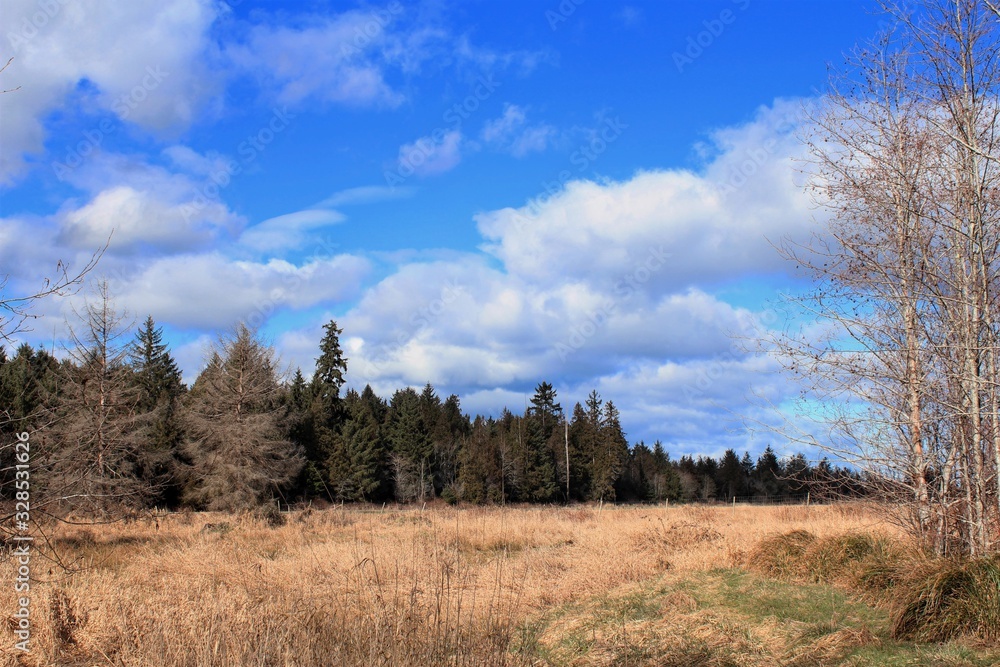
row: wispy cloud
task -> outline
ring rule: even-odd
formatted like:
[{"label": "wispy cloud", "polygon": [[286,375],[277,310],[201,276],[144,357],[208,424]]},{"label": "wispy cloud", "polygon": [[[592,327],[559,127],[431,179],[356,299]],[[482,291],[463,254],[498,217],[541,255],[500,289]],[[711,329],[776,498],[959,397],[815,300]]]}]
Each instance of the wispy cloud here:
[{"label": "wispy cloud", "polygon": [[503,113],[500,117],[487,122],[480,133],[483,141],[497,149],[507,152],[516,157],[524,157],[530,153],[543,151],[554,142],[558,134],[556,128],[547,124],[529,124],[525,109],[513,104],[506,104]]},{"label": "wispy cloud", "polygon": [[415,188],[402,186],[394,188],[386,186],[360,186],[343,190],[336,193],[316,204],[311,208],[333,208],[344,206],[373,203],[410,197],[416,192]]},{"label": "wispy cloud", "polygon": [[420,138],[413,142],[400,147],[398,158],[398,171],[403,177],[413,174],[424,177],[442,174],[456,167],[461,161],[464,140],[461,132],[456,129],[439,134]]}]

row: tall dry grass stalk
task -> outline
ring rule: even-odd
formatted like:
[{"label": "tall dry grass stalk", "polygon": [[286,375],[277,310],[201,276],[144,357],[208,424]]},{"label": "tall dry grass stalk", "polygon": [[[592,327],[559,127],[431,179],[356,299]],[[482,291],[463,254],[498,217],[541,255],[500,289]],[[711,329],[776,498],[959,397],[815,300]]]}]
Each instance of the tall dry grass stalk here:
[{"label": "tall dry grass stalk", "polygon": [[[821,537],[876,526],[880,521],[861,508],[821,507],[698,507],[439,509],[366,513],[348,509],[301,512],[277,529],[251,517],[179,514],[148,523],[86,528],[56,527],[52,546],[71,571],[49,564],[37,553],[33,561],[31,655],[13,651],[13,633],[5,630],[0,656],[9,665],[199,665],[515,665],[522,661],[511,643],[524,621],[550,607],[640,581],[667,570],[692,571],[731,566],[766,534],[804,528]],[[15,609],[14,566],[8,559],[0,567],[0,606],[8,616]]]}]

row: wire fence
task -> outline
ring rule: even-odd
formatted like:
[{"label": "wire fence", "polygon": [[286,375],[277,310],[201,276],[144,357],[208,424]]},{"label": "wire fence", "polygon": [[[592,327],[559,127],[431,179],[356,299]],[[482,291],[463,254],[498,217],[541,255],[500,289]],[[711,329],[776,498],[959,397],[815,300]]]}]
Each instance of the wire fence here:
[{"label": "wire fence", "polygon": [[[642,507],[723,506],[742,505],[826,505],[850,502],[859,499],[826,497],[808,493],[803,495],[795,494],[764,496],[731,496],[724,500],[716,498],[708,499],[674,500],[639,502],[587,502],[536,504],[527,503],[485,504],[481,505],[461,503],[455,506],[460,509],[500,508],[504,507],[512,509],[522,508],[583,509],[589,508],[609,510]],[[432,501],[403,504],[393,502],[380,505],[357,503],[328,503],[312,506],[315,510],[330,509],[358,513],[420,512],[445,506],[439,498]],[[294,505],[290,507],[282,504],[281,512],[304,510],[308,506]]]}]

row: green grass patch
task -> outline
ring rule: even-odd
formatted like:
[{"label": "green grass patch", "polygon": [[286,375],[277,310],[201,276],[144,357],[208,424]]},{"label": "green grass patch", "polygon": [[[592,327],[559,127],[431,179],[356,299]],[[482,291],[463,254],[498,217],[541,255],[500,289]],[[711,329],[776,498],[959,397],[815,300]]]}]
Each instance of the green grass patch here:
[{"label": "green grass patch", "polygon": [[712,667],[785,665],[789,667],[831,666],[919,665],[977,667],[1000,664],[1000,650],[993,651],[961,642],[922,644],[892,639],[889,609],[872,604],[840,588],[825,584],[776,580],[742,570],[722,569],[686,576],[664,575],[624,590],[583,599],[545,611],[520,629],[515,642],[515,664],[567,667],[583,665],[639,665]]},{"label": "green grass patch", "polygon": [[723,570],[712,573],[712,577],[718,577],[721,583],[719,604],[739,612],[757,622],[770,618],[780,621],[809,624],[830,627],[832,631],[865,625],[882,630],[888,629],[887,615],[859,600],[850,599],[843,591],[830,586],[817,584],[805,585],[763,578],[740,570]]}]

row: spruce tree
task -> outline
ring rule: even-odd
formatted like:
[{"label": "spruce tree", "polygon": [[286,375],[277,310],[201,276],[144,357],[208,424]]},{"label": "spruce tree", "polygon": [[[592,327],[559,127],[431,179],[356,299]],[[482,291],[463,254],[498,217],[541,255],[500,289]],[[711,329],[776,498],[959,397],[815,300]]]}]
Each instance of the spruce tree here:
[{"label": "spruce tree", "polygon": [[183,390],[180,372],[164,341],[162,328],[157,327],[152,317],[148,316],[128,351],[130,361],[134,373],[133,382],[139,390],[139,402],[137,407],[144,412],[153,411],[164,396],[173,399],[180,395]]},{"label": "spruce tree", "polygon": [[569,429],[570,469],[570,500],[582,501],[590,497],[591,482],[592,458],[596,434],[581,404],[576,402],[573,410],[573,414]]},{"label": "spruce tree", "polygon": [[139,452],[137,476],[149,486],[151,494],[149,501],[154,504],[176,505],[180,501],[179,448],[183,437],[180,410],[180,398],[184,390],[180,372],[163,339],[163,329],[156,327],[153,318],[149,315],[128,350],[132,371],[132,383],[138,392],[136,408],[137,433]]},{"label": "spruce tree", "polygon": [[462,500],[474,503],[503,503],[504,497],[503,463],[495,421],[478,415],[471,426],[468,437],[459,453],[459,468],[458,479]]},{"label": "spruce tree", "polygon": [[594,463],[592,473],[593,494],[597,499],[613,501],[616,497],[616,485],[627,461],[629,453],[628,444],[620,423],[620,414],[611,400],[606,403],[601,425],[598,432],[598,443],[594,456]]},{"label": "spruce tree", "polygon": [[340,439],[340,431],[345,416],[343,403],[340,392],[345,380],[344,376],[347,370],[347,360],[343,353],[339,339],[342,331],[332,319],[324,327],[325,334],[320,342],[320,351],[310,387],[312,396],[309,408],[310,425],[299,429],[306,459],[306,472],[307,492],[317,495],[324,484],[317,484],[316,480],[326,480],[330,488],[336,488],[344,483],[345,475],[349,475],[350,465]]},{"label": "spruce tree", "polygon": [[746,481],[743,468],[737,455],[733,449],[727,449],[723,456],[718,468],[718,486],[725,498],[732,498],[733,496],[744,495],[746,488]]},{"label": "spruce tree", "polygon": [[331,478],[336,480],[333,491],[338,499],[347,500],[374,501],[386,499],[391,488],[389,468],[388,452],[381,424],[373,410],[373,406],[354,390],[350,390],[345,398],[345,418],[335,449],[336,455],[330,465]]},{"label": "spruce tree", "polygon": [[779,496],[782,492],[783,486],[780,478],[782,473],[780,463],[769,444],[759,458],[755,467],[754,484],[758,494],[767,497]]},{"label": "spruce tree", "polygon": [[555,402],[556,393],[551,384],[543,382],[538,385],[526,415],[524,436],[525,458],[523,489],[527,499],[533,502],[548,502],[557,497],[559,490],[555,456],[550,442],[562,413],[561,406]]},{"label": "spruce tree", "polygon": [[330,500],[334,499],[327,485],[323,466],[317,463],[320,457],[318,452],[317,421],[312,409],[313,395],[311,386],[307,384],[300,368],[297,368],[287,392],[288,409],[288,430],[290,440],[300,448],[305,458],[301,476],[297,486],[299,492],[306,497],[324,497]]},{"label": "spruce tree", "polygon": [[316,368],[313,378],[314,395],[322,402],[323,406],[335,409],[336,405],[340,398],[340,390],[343,386],[345,381],[344,376],[347,370],[347,360],[342,350],[339,339],[342,331],[333,320],[332,320],[323,326],[325,333],[320,343],[320,355],[316,361]]}]

